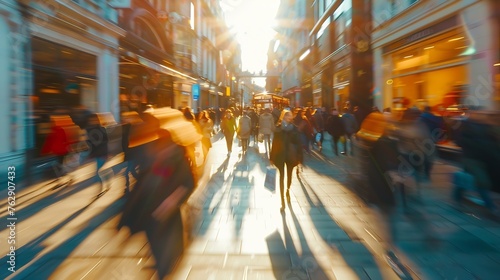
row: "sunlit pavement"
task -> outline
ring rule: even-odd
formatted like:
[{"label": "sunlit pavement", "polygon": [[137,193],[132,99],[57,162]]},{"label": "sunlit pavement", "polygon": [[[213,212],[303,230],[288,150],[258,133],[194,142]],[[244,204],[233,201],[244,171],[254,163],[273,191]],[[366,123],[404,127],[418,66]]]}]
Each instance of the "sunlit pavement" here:
[{"label": "sunlit pavement", "polygon": [[[185,211],[187,220],[193,224],[187,251],[176,270],[169,278],[174,279],[399,279],[397,265],[391,267],[386,255],[388,248],[395,253],[397,263],[415,279],[498,279],[500,260],[500,223],[486,217],[480,208],[470,207],[463,212],[453,207],[449,198],[449,176],[456,168],[440,161],[436,164],[431,182],[422,186],[419,200],[410,186],[409,209],[399,208],[387,219],[373,206],[367,205],[347,188],[348,177],[357,175],[347,167],[351,158],[344,156],[334,157],[327,143],[321,154],[316,151],[306,157],[304,168],[298,178],[295,172],[291,192],[291,203],[282,215],[279,210],[280,204],[279,193],[272,193],[263,186],[268,161],[262,143],[255,147],[253,142],[246,155],[241,154],[236,139],[232,155],[228,158],[224,138],[215,142],[207,160],[206,171],[200,182],[200,186],[192,196]],[[121,165],[108,170],[110,190],[95,200],[101,187],[90,179],[94,165],[88,165],[77,172],[73,184],[52,189],[55,183],[31,188],[18,198],[16,233],[16,274],[7,271],[9,247],[1,245],[2,265],[1,278],[26,279],[155,279],[154,262],[144,235],[139,234],[130,238],[126,230],[116,231],[116,225],[122,204],[124,180],[119,174]],[[6,240],[10,230],[4,226],[0,234],[1,240]],[[3,220],[7,221],[6,211],[2,211]]]},{"label": "sunlit pavement", "polygon": [[396,268],[390,266],[387,257],[387,250],[395,251],[397,257],[396,262],[409,272],[409,278],[419,279],[496,279],[500,257],[500,224],[479,214],[479,209],[473,208],[464,213],[452,207],[449,197],[450,190],[449,177],[456,167],[437,161],[431,182],[421,186],[420,200],[416,199],[415,189],[409,188],[408,209],[399,208],[387,220],[373,207],[368,206],[345,186],[353,171],[348,169],[350,157],[342,156],[335,157],[327,143],[321,153],[315,151],[306,158],[306,163],[298,179],[294,173],[291,204],[281,216],[279,193],[274,194],[263,187],[266,169],[268,165],[263,144],[250,149],[246,156],[234,151],[230,158],[225,158],[226,150],[224,141],[220,141],[214,144],[209,164],[209,180],[206,188],[195,193],[190,203],[195,206],[201,221],[194,230],[193,242],[172,279],[399,279]]}]

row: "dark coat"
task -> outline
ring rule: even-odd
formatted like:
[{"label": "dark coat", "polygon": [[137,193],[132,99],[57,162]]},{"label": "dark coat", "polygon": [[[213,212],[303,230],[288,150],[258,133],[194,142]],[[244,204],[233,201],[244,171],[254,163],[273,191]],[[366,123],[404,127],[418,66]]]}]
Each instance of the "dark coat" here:
[{"label": "dark coat", "polygon": [[[151,167],[142,174],[126,201],[118,227],[128,227],[132,235],[143,230],[146,234],[150,247],[154,256],[158,273],[161,279],[171,271],[184,249],[184,239],[183,235],[184,229],[180,207],[188,198],[194,189],[196,182],[191,167],[191,162],[186,155],[185,148],[171,142],[163,150],[156,154],[155,160]],[[168,197],[172,198],[174,193],[181,186],[187,190],[176,202],[163,220],[154,219],[153,213]]]},{"label": "dark coat", "polygon": [[145,170],[139,179],[127,200],[124,207],[124,210],[119,227],[125,226],[130,228],[131,233],[147,230],[152,227],[159,228],[164,227],[164,223],[160,224],[151,216],[154,210],[181,185],[188,189],[188,195],[181,201],[184,202],[194,189],[195,185],[195,180],[191,168],[191,164],[186,155],[185,148],[176,144],[172,143],[163,150],[156,154],[156,159],[149,170]]},{"label": "dark coat", "polygon": [[461,125],[457,144],[462,148],[463,158],[463,166],[465,171],[472,174],[474,176],[476,183],[476,187],[484,188],[485,189],[494,188],[494,190],[499,191],[497,186],[500,181],[500,168],[498,164],[500,161],[500,142],[492,126],[481,123],[471,120],[464,120]]},{"label": "dark coat", "polygon": [[303,152],[302,145],[300,139],[300,133],[295,125],[291,124],[289,125],[293,125],[293,129],[289,131],[284,131],[280,125],[276,127],[272,144],[272,148],[270,154],[270,158],[271,162],[279,168],[283,166],[285,162],[290,166],[295,166],[303,162]]},{"label": "dark coat", "polygon": [[341,118],[339,115],[332,115],[327,119],[326,128],[327,132],[333,137],[339,137],[345,135],[345,128]]},{"label": "dark coat", "polygon": [[91,158],[108,157],[108,136],[107,132],[105,128],[99,125],[90,125],[86,127],[87,135],[87,139],[88,137],[87,143],[90,150],[89,157]]}]

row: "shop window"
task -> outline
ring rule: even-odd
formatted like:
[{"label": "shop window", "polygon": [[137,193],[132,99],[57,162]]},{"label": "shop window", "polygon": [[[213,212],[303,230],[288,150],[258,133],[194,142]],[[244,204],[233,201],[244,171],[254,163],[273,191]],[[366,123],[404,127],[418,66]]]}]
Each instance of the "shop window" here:
[{"label": "shop window", "polygon": [[392,57],[394,64],[393,74],[395,75],[407,73],[414,71],[421,71],[429,68],[440,67],[452,63],[464,61],[469,54],[469,50],[471,44],[464,34],[460,33],[455,33],[455,35],[448,34],[440,36],[436,40],[423,42],[415,46],[401,50],[393,54]]}]

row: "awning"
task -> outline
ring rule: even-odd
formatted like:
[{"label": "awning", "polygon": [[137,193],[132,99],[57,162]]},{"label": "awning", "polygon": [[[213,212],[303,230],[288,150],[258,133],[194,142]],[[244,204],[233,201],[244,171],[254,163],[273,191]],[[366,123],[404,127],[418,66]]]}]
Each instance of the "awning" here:
[{"label": "awning", "polygon": [[283,96],[288,96],[286,95],[294,94],[301,91],[301,88],[297,86],[293,86],[295,87],[292,87],[288,89],[283,92]]},{"label": "awning", "polygon": [[177,78],[187,80],[192,83],[195,83],[199,80],[187,74],[173,68],[158,63],[129,51],[125,51],[123,55],[132,59],[131,62],[139,64],[148,68],[167,75],[177,77]]},{"label": "awning", "polygon": [[137,55],[138,62],[143,65],[158,72],[163,73],[167,75],[174,76],[183,79],[188,79],[194,81],[192,82],[197,82],[197,79],[186,74],[169,67],[166,66],[155,62],[141,56]]}]

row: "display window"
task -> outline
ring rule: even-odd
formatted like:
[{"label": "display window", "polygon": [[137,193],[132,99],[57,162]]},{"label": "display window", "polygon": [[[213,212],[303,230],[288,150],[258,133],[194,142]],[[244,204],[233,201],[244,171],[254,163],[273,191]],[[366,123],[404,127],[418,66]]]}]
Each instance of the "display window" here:
[{"label": "display window", "polygon": [[34,37],[32,40],[32,60],[34,76],[34,93],[36,102],[34,105],[35,110],[51,112],[58,111],[69,111],[71,107],[83,105],[94,111],[97,109],[97,79],[96,75],[97,67],[97,57],[93,55],[74,49],[38,38]]},{"label": "display window", "polygon": [[350,85],[350,74],[351,68],[347,68],[340,70],[334,74],[334,82],[333,84],[335,100],[335,105],[338,110],[342,110],[347,101],[349,101]]},{"label": "display window", "polygon": [[37,156],[43,156],[40,151],[46,140],[47,135],[51,132],[51,127],[50,118],[54,115],[64,115],[73,116],[76,110],[86,110],[96,112],[98,108],[97,87],[97,57],[87,53],[39,38],[33,36],[32,41],[32,46],[33,92],[31,99],[34,111],[35,139],[35,147],[37,151]]},{"label": "display window", "polygon": [[392,107],[396,109],[402,109],[407,107],[416,106],[422,109],[426,106],[431,106],[437,111],[444,110],[451,106],[458,106],[463,104],[465,91],[469,83],[467,62],[472,48],[471,42],[460,29],[456,29],[416,44],[404,48],[385,56],[386,65],[393,65],[385,70],[387,90],[392,91],[393,102]]}]

